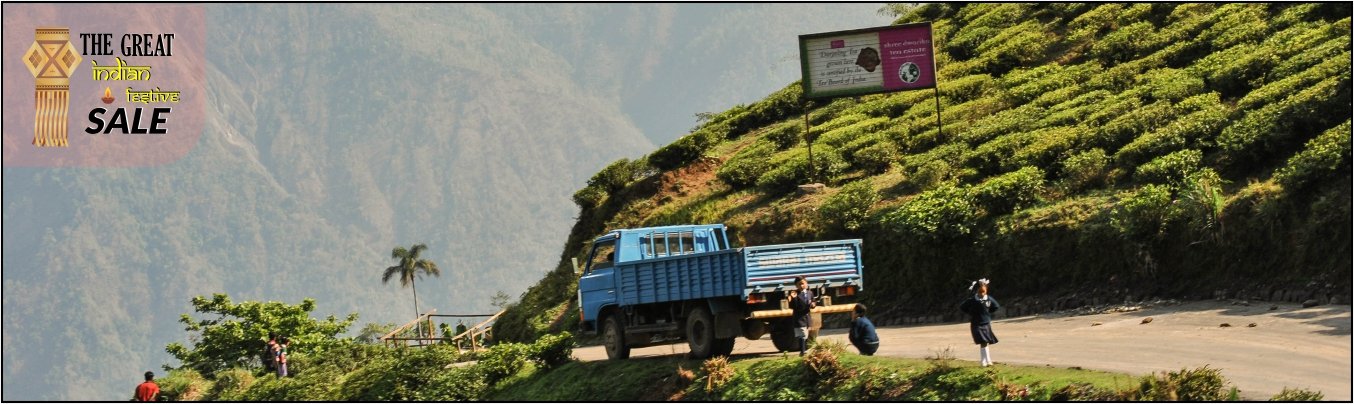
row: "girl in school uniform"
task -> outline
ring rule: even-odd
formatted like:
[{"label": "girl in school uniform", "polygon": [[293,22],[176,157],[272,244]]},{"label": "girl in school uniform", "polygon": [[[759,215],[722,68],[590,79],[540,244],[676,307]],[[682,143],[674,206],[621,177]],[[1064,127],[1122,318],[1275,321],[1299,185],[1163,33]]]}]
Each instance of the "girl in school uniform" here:
[{"label": "girl in school uniform", "polygon": [[998,302],[988,294],[988,280],[984,278],[972,283],[969,290],[974,294],[960,305],[960,310],[970,316],[970,328],[974,343],[980,346],[980,365],[986,367],[993,363],[989,350],[989,345],[999,343],[991,328],[991,314],[1001,308]]}]

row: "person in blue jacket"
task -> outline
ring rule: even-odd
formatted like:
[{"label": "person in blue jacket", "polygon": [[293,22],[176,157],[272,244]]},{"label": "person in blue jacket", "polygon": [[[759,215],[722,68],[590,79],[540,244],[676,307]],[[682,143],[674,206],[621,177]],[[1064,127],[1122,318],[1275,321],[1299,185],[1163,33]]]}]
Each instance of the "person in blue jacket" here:
[{"label": "person in blue jacket", "polygon": [[807,348],[807,340],[809,329],[811,325],[811,311],[815,306],[813,293],[808,288],[806,277],[798,275],[795,279],[796,290],[789,291],[790,304],[792,311],[792,320],[794,323],[794,333],[799,342],[800,352],[800,356],[804,356]]},{"label": "person in blue jacket", "polygon": [[996,300],[988,295],[988,280],[984,278],[972,283],[969,290],[974,294],[960,305],[960,310],[969,315],[971,334],[975,344],[980,345],[980,366],[989,366],[993,363],[989,349],[989,345],[999,343],[991,328],[992,313],[999,310],[1000,306]]},{"label": "person in blue jacket", "polygon": [[857,303],[852,313],[852,324],[850,328],[848,336],[850,341],[858,350],[862,355],[871,356],[878,350],[879,344],[879,339],[874,324],[866,317],[867,307],[863,304]]}]

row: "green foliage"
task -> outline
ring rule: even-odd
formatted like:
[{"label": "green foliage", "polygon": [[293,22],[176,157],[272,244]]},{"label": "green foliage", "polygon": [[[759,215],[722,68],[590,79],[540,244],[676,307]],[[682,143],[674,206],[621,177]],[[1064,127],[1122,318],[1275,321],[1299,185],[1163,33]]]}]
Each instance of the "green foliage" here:
[{"label": "green foliage", "polygon": [[[154,380],[160,388],[160,401],[198,401],[210,390],[214,388],[213,383],[207,380],[197,371],[190,369],[177,369],[172,371],[166,376]],[[250,372],[242,370],[247,376]]]},{"label": "green foliage", "polygon": [[822,144],[838,148],[853,140],[866,136],[887,127],[890,123],[889,117],[877,117],[862,120],[824,133],[815,141],[815,145]]},{"label": "green foliage", "polygon": [[488,383],[492,384],[516,373],[526,364],[532,351],[532,345],[510,342],[497,344],[479,355],[476,367]]},{"label": "green foliage", "polygon": [[1252,161],[1261,158],[1268,150],[1284,150],[1296,138],[1308,130],[1333,126],[1341,116],[1329,113],[1333,108],[1347,108],[1350,102],[1350,81],[1347,75],[1343,77],[1332,77],[1289,97],[1278,103],[1268,104],[1258,109],[1247,112],[1241,119],[1224,129],[1217,139],[1218,145],[1223,151],[1229,162],[1236,163]]},{"label": "green foliage", "polygon": [[881,141],[860,149],[855,152],[852,157],[856,163],[855,166],[865,170],[870,173],[877,174],[888,170],[897,159],[899,155],[898,149],[896,145],[889,141]]},{"label": "green foliage", "polygon": [[1030,206],[1038,201],[1038,195],[1044,184],[1044,171],[1034,166],[1026,166],[1018,170],[988,179],[975,186],[973,190],[973,197],[976,205],[984,208],[989,215],[997,215],[1006,214]]},{"label": "green foliage", "polygon": [[879,200],[879,195],[870,180],[860,180],[843,186],[841,190],[827,199],[819,209],[819,214],[826,227],[852,231],[860,229],[865,223],[871,206]]},{"label": "green foliage", "polygon": [[1268,401],[1289,402],[1306,402],[1323,401],[1324,396],[1321,392],[1308,390],[1300,388],[1293,388],[1285,387],[1282,391],[1269,399]]},{"label": "green foliage", "polygon": [[209,379],[217,372],[234,367],[255,367],[270,331],[291,339],[289,351],[303,355],[322,351],[339,343],[337,335],[345,332],[359,315],[352,313],[344,320],[339,320],[332,315],[323,320],[312,319],[309,314],[316,308],[314,299],[306,298],[298,305],[289,305],[282,302],[265,302],[247,301],[235,305],[226,294],[217,293],[210,299],[200,296],[191,299],[194,310],[208,318],[198,320],[184,313],[179,320],[192,335],[189,339],[194,342],[191,349],[175,341],[167,345],[165,350],[181,362],[180,369],[193,369]]},{"label": "green foliage", "polygon": [[1133,192],[1127,192],[1120,195],[1120,201],[1111,220],[1111,225],[1121,233],[1131,238],[1142,238],[1159,236],[1164,229],[1169,219],[1175,216],[1171,189],[1166,185],[1149,184]]},{"label": "green foliage", "polygon": [[893,232],[907,238],[925,240],[949,239],[968,235],[973,230],[973,223],[976,218],[975,205],[970,190],[951,184],[943,184],[936,188],[922,193],[882,217],[882,225]]},{"label": "green foliage", "polygon": [[552,334],[540,337],[529,349],[529,357],[538,369],[550,370],[572,361],[572,350],[576,343],[571,333],[567,332]]},{"label": "green foliage", "polygon": [[1154,70],[1144,76],[1146,91],[1154,100],[1167,100],[1173,102],[1178,102],[1192,96],[1203,93],[1205,85],[1203,80],[1186,70],[1166,68]]},{"label": "green foliage", "polygon": [[784,124],[779,125],[767,131],[762,137],[772,142],[778,150],[785,150],[798,144],[803,140],[802,135],[803,122],[791,120]]},{"label": "green foliage", "polygon": [[600,188],[609,194],[614,193],[624,188],[629,182],[633,180],[637,170],[636,165],[628,159],[622,158],[608,165],[588,180],[587,186]]},{"label": "green foliage", "polygon": [[1202,160],[1202,151],[1188,149],[1171,153],[1157,158],[1138,167],[1135,174],[1135,178],[1138,182],[1179,186],[1189,174],[1197,171]]},{"label": "green foliage", "polygon": [[757,185],[771,192],[783,193],[796,189],[797,186],[815,181],[830,181],[845,171],[850,166],[835,149],[821,145],[814,145],[813,154],[812,171],[810,167],[810,162],[807,151],[799,149],[788,152],[789,157],[758,178]]},{"label": "green foliage", "polygon": [[1347,120],[1340,125],[1326,131],[1306,143],[1302,151],[1288,159],[1287,163],[1274,175],[1275,180],[1287,189],[1297,191],[1322,180],[1350,173],[1351,169],[1350,157],[1351,153],[1351,121]]},{"label": "green foliage", "polygon": [[590,209],[597,206],[599,203],[607,197],[606,191],[600,188],[588,186],[576,191],[572,196],[573,202],[582,209]]},{"label": "green foliage", "polygon": [[1195,369],[1187,369],[1154,375],[1145,376],[1141,379],[1139,389],[1132,395],[1132,399],[1144,401],[1221,401],[1226,399],[1228,392],[1224,390],[1226,382],[1219,369],[1213,369],[1206,366]]},{"label": "green foliage", "polygon": [[1173,152],[1188,147],[1197,147],[1205,145],[1218,134],[1228,122],[1228,109],[1218,101],[1216,92],[1189,98],[1177,105],[1176,111],[1194,111],[1158,129],[1139,137],[1126,145],[1116,153],[1115,158],[1124,166],[1132,166],[1148,158]]},{"label": "green foliage", "polygon": [[672,143],[662,147],[647,156],[649,163],[658,169],[666,171],[675,169],[690,163],[701,157],[708,150],[724,138],[725,132],[719,130],[728,127],[711,127],[707,126],[684,136]]},{"label": "green foliage", "polygon": [[1080,189],[1084,187],[1096,185],[1096,182],[1102,180],[1109,162],[1109,158],[1103,150],[1098,148],[1093,148],[1070,156],[1061,163],[1061,175],[1063,184],[1073,190]]},{"label": "green foliage", "polygon": [[771,169],[771,158],[775,150],[771,144],[765,143],[757,143],[742,150],[729,159],[716,173],[718,178],[728,184],[737,188],[742,188],[756,184],[759,177]]},{"label": "green foliage", "polygon": [[1328,78],[1343,74],[1348,75],[1351,69],[1351,54],[1347,50],[1340,54],[1293,75],[1282,75],[1281,79],[1267,84],[1247,94],[1237,101],[1237,109],[1246,110],[1256,108],[1279,101],[1306,88],[1316,84]]},{"label": "green foliage", "polygon": [[1097,58],[1106,65],[1112,65],[1131,60],[1147,55],[1165,45],[1162,37],[1156,34],[1156,30],[1152,23],[1147,21],[1139,21],[1119,28],[1106,35],[1092,47],[1091,55]]},{"label": "green foliage", "polygon": [[991,75],[985,74],[976,74],[967,76],[954,80],[950,80],[940,83],[940,91],[947,97],[960,101],[969,101],[981,98],[996,88],[996,82]]}]

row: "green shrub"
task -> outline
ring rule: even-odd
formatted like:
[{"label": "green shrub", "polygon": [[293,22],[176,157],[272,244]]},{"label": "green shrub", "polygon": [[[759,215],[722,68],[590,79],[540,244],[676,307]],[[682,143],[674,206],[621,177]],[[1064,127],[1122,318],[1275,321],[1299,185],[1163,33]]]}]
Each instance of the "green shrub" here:
[{"label": "green shrub", "polygon": [[453,368],[440,370],[430,378],[428,384],[422,387],[419,398],[424,401],[457,402],[477,401],[481,399],[488,386],[486,379],[475,372],[474,368]]},{"label": "green shrub", "polygon": [[802,140],[803,126],[803,122],[797,121],[788,121],[787,123],[779,125],[766,132],[763,138],[775,144],[778,150],[786,150],[799,144]]},{"label": "green shrub", "polygon": [[1107,3],[1099,6],[1078,16],[1068,23],[1068,36],[1070,41],[1077,42],[1087,41],[1099,38],[1102,34],[1118,27],[1117,17],[1124,13],[1124,3]]},{"label": "green shrub", "polygon": [[1314,391],[1298,388],[1294,388],[1284,387],[1282,391],[1269,399],[1269,401],[1290,402],[1311,402],[1324,400],[1324,395],[1318,391]]},{"label": "green shrub", "polygon": [[957,79],[944,81],[940,83],[940,90],[945,96],[962,102],[969,101],[981,98],[996,87],[996,83],[992,76],[987,74],[976,74],[967,76]]},{"label": "green shrub", "polygon": [[690,163],[701,157],[704,153],[724,138],[724,132],[719,130],[720,125],[714,125],[718,128],[705,127],[680,138],[674,142],[660,148],[647,157],[650,164],[660,170],[667,171],[672,170]]},{"label": "green shrub", "polygon": [[1044,171],[1036,167],[1026,166],[1018,170],[988,179],[975,186],[972,193],[976,205],[984,208],[989,215],[1002,215],[1028,207],[1038,202],[1038,195],[1043,186],[1044,180]]},{"label": "green shrub", "polygon": [[815,145],[823,144],[838,148],[851,141],[878,131],[883,129],[891,123],[889,117],[877,117],[863,120],[823,133],[819,138],[815,140]]},{"label": "green shrub", "polygon": [[1205,86],[1203,80],[1186,70],[1165,68],[1151,71],[1145,75],[1145,85],[1147,93],[1155,100],[1167,100],[1173,102],[1178,102],[1188,97],[1203,93]]},{"label": "green shrub", "polygon": [[1188,114],[1159,129],[1138,137],[1116,153],[1115,157],[1123,166],[1132,166],[1153,157],[1190,147],[1197,147],[1205,144],[1216,136],[1229,121],[1229,111],[1217,99],[1215,92],[1206,95],[1195,97],[1190,99],[1206,98],[1211,96],[1211,100],[1204,101],[1202,106],[1192,106],[1183,101],[1177,110],[1186,110],[1198,107],[1204,108]]},{"label": "green shrub", "polygon": [[[247,369],[235,368],[230,370],[218,373],[216,376],[215,382],[208,396],[214,401],[236,401],[256,382],[256,377],[254,373]],[[168,401],[196,401],[181,396],[176,398],[172,398]],[[269,374],[264,374],[263,377],[273,377]]]},{"label": "green shrub", "polygon": [[828,227],[854,231],[859,229],[865,224],[870,207],[879,200],[879,194],[874,188],[871,180],[867,179],[853,182],[842,187],[840,191],[830,197],[819,207],[818,212],[824,224]]},{"label": "green shrub", "polygon": [[559,334],[551,334],[540,337],[531,347],[529,353],[530,360],[540,369],[552,369],[572,361],[572,350],[576,344],[572,334],[566,331]]},{"label": "green shrub", "polygon": [[1268,32],[1269,28],[1266,22],[1266,4],[1242,4],[1234,3],[1220,6],[1215,13],[1221,16],[1219,20],[1207,29],[1202,32],[1196,40],[1207,42],[1211,44],[1212,49],[1226,49],[1242,43],[1257,42]]},{"label": "green shrub", "polygon": [[1286,76],[1280,80],[1269,83],[1252,91],[1237,101],[1236,108],[1240,110],[1247,110],[1262,107],[1267,104],[1275,103],[1285,98],[1328,78],[1344,74],[1348,75],[1351,70],[1351,52],[1345,51],[1337,56],[1328,59],[1297,74]]},{"label": "green shrub", "polygon": [[798,185],[806,184],[812,181],[830,181],[845,171],[850,166],[835,149],[824,146],[814,146],[813,151],[813,164],[814,172],[810,172],[810,161],[806,150],[798,149],[787,152],[791,155],[782,162],[773,163],[774,168],[759,177],[756,184],[761,187],[771,192],[787,192],[796,189]]},{"label": "green shrub", "polygon": [[1175,110],[1169,102],[1163,101],[1158,102],[1136,109],[1112,119],[1103,125],[1095,129],[1088,139],[1087,145],[1108,150],[1115,150],[1142,134],[1147,133],[1168,122],[1174,118]]},{"label": "green shrub", "polygon": [[1299,53],[1281,62],[1272,72],[1272,76],[1281,78],[1288,77],[1308,69],[1312,66],[1325,63],[1342,55],[1348,55],[1350,38],[1347,33],[1345,36],[1332,38],[1319,45]]},{"label": "green shrub", "polygon": [[583,209],[590,209],[597,206],[600,202],[606,198],[607,194],[606,192],[598,187],[588,186],[577,191],[572,195],[572,199],[576,205]]},{"label": "green shrub", "polygon": [[1015,169],[1025,166],[1048,166],[1068,152],[1080,142],[1086,130],[1080,127],[1062,126],[1036,130],[1026,135],[1029,139],[1027,143],[1011,153],[1010,157],[1001,161],[1001,168],[1006,169]]},{"label": "green shrub", "polygon": [[1299,132],[1314,127],[1330,127],[1342,117],[1331,115],[1329,111],[1347,108],[1350,102],[1350,80],[1346,77],[1332,77],[1289,97],[1278,103],[1270,104],[1248,112],[1242,118],[1223,130],[1216,140],[1228,162],[1234,164],[1266,157],[1267,152],[1285,148]]},{"label": "green shrub", "polygon": [[1131,238],[1140,238],[1150,236],[1160,236],[1165,226],[1171,218],[1175,216],[1172,205],[1173,201],[1170,188],[1164,185],[1150,184],[1135,191],[1124,192],[1119,195],[1120,200],[1111,218],[1111,225],[1122,234]]},{"label": "green shrub", "polygon": [[883,227],[895,233],[908,238],[924,240],[941,240],[969,235],[973,229],[974,222],[977,217],[972,195],[968,189],[951,184],[942,184],[936,188],[922,193],[883,216],[881,220]]},{"label": "green shrub", "polygon": [[958,138],[970,145],[979,145],[990,141],[999,136],[1026,130],[1038,120],[1037,108],[1031,107],[1020,107],[1003,111],[979,121],[968,129],[959,133]]},{"label": "green shrub", "polygon": [[1206,366],[1192,370],[1186,368],[1179,371],[1145,376],[1141,379],[1139,389],[1132,395],[1134,400],[1151,401],[1219,401],[1227,399],[1228,393],[1225,389],[1225,381],[1219,369],[1213,369]]},{"label": "green shrub", "polygon": [[758,143],[741,150],[720,167],[716,174],[719,179],[732,186],[739,188],[750,186],[755,184],[760,176],[771,168],[771,158],[774,153],[774,149],[772,145],[765,143]]},{"label": "green shrub", "polygon": [[1034,143],[1037,139],[1038,134],[1031,132],[1025,132],[1000,136],[973,149],[965,158],[970,163],[967,165],[983,173],[994,173],[1009,165],[1015,164],[1014,156],[1016,152]]},{"label": "green shrub", "polygon": [[1037,126],[1042,127],[1072,125],[1082,122],[1090,112],[1103,110],[1103,102],[1112,97],[1110,92],[1103,90],[1095,90],[1080,95],[1072,99],[1057,104],[1050,108],[1047,115],[1038,121]]},{"label": "green shrub", "polygon": [[897,146],[888,141],[881,141],[860,149],[852,155],[855,162],[855,166],[864,170],[869,173],[878,174],[887,171],[898,157],[898,153]]},{"label": "green shrub", "polygon": [[621,190],[632,180],[634,175],[637,171],[635,165],[628,159],[622,158],[610,164],[601,170],[589,179],[587,183],[589,187],[596,187],[604,191],[609,194]]},{"label": "green shrub", "polygon": [[518,372],[525,365],[531,350],[531,346],[519,343],[507,342],[496,344],[486,351],[479,354],[478,361],[474,368],[484,377],[486,382],[491,385]]},{"label": "green shrub", "polygon": [[1274,176],[1276,181],[1288,189],[1296,191],[1316,182],[1343,174],[1348,174],[1351,170],[1350,158],[1351,152],[1351,121],[1347,120],[1344,123],[1328,130],[1307,142],[1302,151],[1288,159],[1286,163]]},{"label": "green shrub", "polygon": [[1013,68],[1021,66],[1029,66],[1046,58],[1050,50],[1059,44],[1059,38],[1047,32],[1034,20],[1021,25],[1008,28],[987,40],[979,48],[980,59],[985,61],[985,71],[994,74],[1003,74]]},{"label": "green shrub", "polygon": [[1061,176],[1063,184],[1071,190],[1076,190],[1095,185],[1103,179],[1109,160],[1103,149],[1095,148],[1074,154],[1062,161],[1061,168]]},{"label": "green shrub", "polygon": [[1138,58],[1154,51],[1165,45],[1152,23],[1147,21],[1142,21],[1118,28],[1111,32],[1092,46],[1091,55],[1107,65],[1113,65]]},{"label": "green shrub", "polygon": [[1179,151],[1162,156],[1143,164],[1136,169],[1135,179],[1140,182],[1145,183],[1164,184],[1174,186],[1180,185],[1188,175],[1198,170],[1203,155],[1199,150],[1188,149]]},{"label": "green shrub", "polygon": [[251,383],[253,379],[251,371],[240,368],[216,372],[218,382],[214,384],[203,377],[201,373],[191,369],[176,369],[171,371],[165,376],[154,380],[160,388],[160,398],[164,401],[199,401],[208,396],[209,391],[214,391],[221,382],[219,380],[224,377],[229,378],[232,373],[243,373]]}]

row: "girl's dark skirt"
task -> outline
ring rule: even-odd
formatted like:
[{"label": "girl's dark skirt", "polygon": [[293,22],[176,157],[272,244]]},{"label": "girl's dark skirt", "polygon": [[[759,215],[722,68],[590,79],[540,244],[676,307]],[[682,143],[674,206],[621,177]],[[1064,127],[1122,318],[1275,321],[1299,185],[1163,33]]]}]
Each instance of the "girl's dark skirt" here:
[{"label": "girl's dark skirt", "polygon": [[995,344],[999,341],[992,331],[990,324],[974,325],[971,324],[971,333],[975,344]]}]

